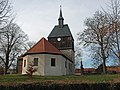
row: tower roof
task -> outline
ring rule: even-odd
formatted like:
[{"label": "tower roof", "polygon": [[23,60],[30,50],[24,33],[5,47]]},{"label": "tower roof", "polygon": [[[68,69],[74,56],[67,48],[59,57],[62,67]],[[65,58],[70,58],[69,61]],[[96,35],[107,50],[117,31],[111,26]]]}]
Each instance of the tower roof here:
[{"label": "tower roof", "polygon": [[48,38],[51,37],[57,37],[70,36],[72,37],[72,35],[68,25],[66,24],[62,26],[64,27],[62,28],[60,28],[59,25],[56,25],[51,32],[48,37]]},{"label": "tower roof", "polygon": [[56,24],[55,26],[51,32],[48,36],[48,38],[53,37],[63,37],[66,36],[64,37],[68,36],[72,37],[72,35],[68,25],[63,23],[64,19],[62,15],[62,10],[60,5],[60,13],[58,21],[59,22],[57,26]]},{"label": "tower roof", "polygon": [[62,54],[62,52],[60,51],[48,41],[44,38],[41,39],[41,40],[37,42],[34,46],[25,53],[25,55],[30,54],[34,54],[45,53],[58,54]]}]

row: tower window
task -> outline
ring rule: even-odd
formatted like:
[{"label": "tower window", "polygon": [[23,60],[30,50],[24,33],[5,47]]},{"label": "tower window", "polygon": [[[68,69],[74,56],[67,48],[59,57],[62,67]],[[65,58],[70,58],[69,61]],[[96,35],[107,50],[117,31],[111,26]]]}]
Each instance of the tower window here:
[{"label": "tower window", "polygon": [[51,58],[51,66],[55,66],[55,58]]},{"label": "tower window", "polygon": [[34,58],[34,66],[38,66],[38,58]]}]

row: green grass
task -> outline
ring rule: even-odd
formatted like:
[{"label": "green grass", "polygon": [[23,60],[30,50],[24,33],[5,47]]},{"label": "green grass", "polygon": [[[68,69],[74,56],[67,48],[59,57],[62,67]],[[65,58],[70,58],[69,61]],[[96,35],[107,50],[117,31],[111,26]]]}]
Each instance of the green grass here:
[{"label": "green grass", "polygon": [[39,82],[47,82],[51,81],[49,82],[62,83],[98,83],[111,82],[115,82],[113,81],[118,80],[119,82],[120,77],[119,79],[120,75],[118,74],[113,74],[111,75],[90,75],[76,76],[33,76],[33,77],[31,80],[28,76],[22,75],[6,75],[0,76],[0,84],[7,83],[14,83],[12,82],[17,83],[24,83]]}]

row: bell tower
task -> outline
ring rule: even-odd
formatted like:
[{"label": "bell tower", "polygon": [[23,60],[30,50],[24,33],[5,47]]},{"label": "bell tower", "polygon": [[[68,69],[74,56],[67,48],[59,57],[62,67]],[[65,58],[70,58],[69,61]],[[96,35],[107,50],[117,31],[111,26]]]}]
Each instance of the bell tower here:
[{"label": "bell tower", "polygon": [[48,41],[51,43],[63,53],[72,63],[73,69],[74,67],[74,61],[75,63],[74,56],[74,39],[70,30],[68,24],[64,24],[64,19],[62,13],[62,9],[60,5],[60,12],[58,20],[58,25],[55,25],[55,26],[48,36]]}]

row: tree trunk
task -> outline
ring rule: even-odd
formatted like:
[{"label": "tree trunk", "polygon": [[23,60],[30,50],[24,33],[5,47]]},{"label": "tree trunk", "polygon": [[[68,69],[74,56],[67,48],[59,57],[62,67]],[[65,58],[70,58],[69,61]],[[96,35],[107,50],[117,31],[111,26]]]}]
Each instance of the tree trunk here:
[{"label": "tree trunk", "polygon": [[107,58],[104,58],[103,63],[103,74],[106,74],[107,72],[106,65],[106,61],[105,63],[106,59]]},{"label": "tree trunk", "polygon": [[8,68],[9,62],[9,54],[6,54],[6,58],[5,69],[5,75],[7,73],[9,66]]},{"label": "tree trunk", "polygon": [[6,63],[5,65],[5,74],[7,74],[8,69],[8,65]]},{"label": "tree trunk", "polygon": [[116,42],[118,51],[118,55],[119,67],[120,65],[120,51],[119,42],[119,38],[117,29],[118,25],[116,21],[115,23],[115,27],[116,35]]},{"label": "tree trunk", "polygon": [[120,52],[119,50],[118,55],[119,65],[120,67]]},{"label": "tree trunk", "polygon": [[[105,51],[103,47],[103,43],[102,42],[101,44],[101,53],[103,61],[103,74],[106,74],[107,73],[106,64],[106,60]],[[103,38],[101,36],[101,41],[103,42]]]},{"label": "tree trunk", "polygon": [[107,73],[106,64],[106,57],[104,51],[102,51],[102,55],[103,59],[102,57],[103,61],[103,74],[106,74]]}]

